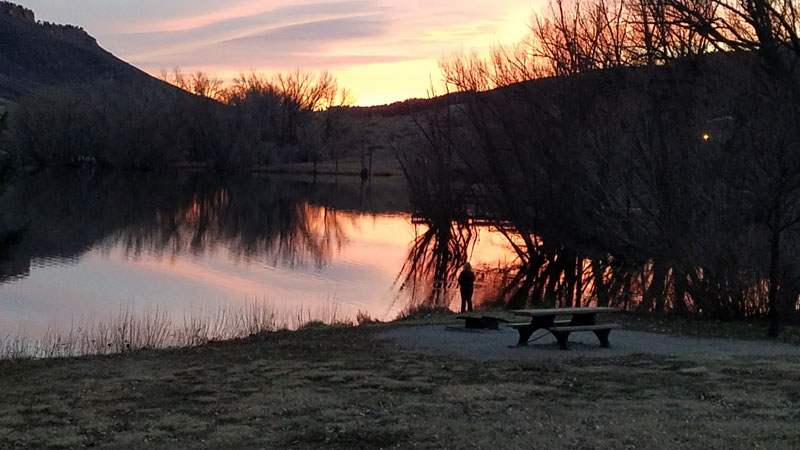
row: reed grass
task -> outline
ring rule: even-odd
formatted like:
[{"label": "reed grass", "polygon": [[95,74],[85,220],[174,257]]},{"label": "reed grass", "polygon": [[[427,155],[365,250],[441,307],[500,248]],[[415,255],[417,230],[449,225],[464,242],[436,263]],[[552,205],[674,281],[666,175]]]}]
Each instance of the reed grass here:
[{"label": "reed grass", "polygon": [[452,318],[454,312],[444,305],[430,305],[423,303],[421,304],[409,305],[399,312],[394,321],[417,321],[421,319],[427,319]]},{"label": "reed grass", "polygon": [[308,324],[321,325],[355,325],[354,320],[344,317],[336,302],[330,301],[316,308],[308,308],[302,305],[294,309],[278,308],[271,302],[264,300],[252,300],[242,305],[221,307],[211,310],[201,309],[184,311],[181,320],[175,320],[171,314],[157,306],[138,309],[133,304],[122,306],[118,313],[97,321],[91,319],[80,325],[73,324],[67,329],[50,326],[38,337],[29,335],[21,330],[15,335],[0,336],[0,359],[58,358],[91,355],[116,354],[138,350],[202,346],[210,342],[245,338],[254,335],[288,329],[300,329]]}]

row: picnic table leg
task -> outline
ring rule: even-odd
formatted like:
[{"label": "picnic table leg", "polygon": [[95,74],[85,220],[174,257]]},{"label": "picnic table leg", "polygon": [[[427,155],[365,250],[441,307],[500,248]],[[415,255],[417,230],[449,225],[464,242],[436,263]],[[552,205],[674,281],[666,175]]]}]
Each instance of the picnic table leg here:
[{"label": "picnic table leg", "polygon": [[[596,322],[596,314],[576,314],[571,317],[570,324],[572,326],[577,326],[594,325]],[[569,350],[568,339],[570,332],[568,331],[551,331],[551,332],[556,338],[559,345],[562,350]]]},{"label": "picnic table leg", "polygon": [[553,326],[555,316],[550,317],[532,317],[530,326],[522,327],[517,329],[520,335],[519,340],[516,346],[527,346],[528,341],[535,331],[542,329],[548,329]]},{"label": "picnic table leg", "polygon": [[569,350],[568,341],[568,337],[570,333],[569,331],[551,331],[551,332],[556,338],[561,349],[564,350]]},{"label": "picnic table leg", "polygon": [[526,346],[529,340],[532,335],[538,328],[534,328],[535,327],[531,326],[527,327],[518,329],[519,335],[519,340],[516,346]]},{"label": "picnic table leg", "polygon": [[603,348],[610,348],[610,345],[608,337],[610,333],[611,329],[607,329],[603,330],[595,330],[594,332],[601,344],[602,349]]}]

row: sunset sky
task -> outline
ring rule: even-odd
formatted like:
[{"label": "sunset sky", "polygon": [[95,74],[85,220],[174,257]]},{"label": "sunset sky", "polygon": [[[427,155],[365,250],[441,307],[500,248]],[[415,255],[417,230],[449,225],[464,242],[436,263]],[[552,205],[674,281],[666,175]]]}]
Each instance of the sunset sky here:
[{"label": "sunset sky", "polygon": [[374,105],[415,97],[425,97],[430,82],[439,83],[438,59],[463,51],[486,51],[492,44],[516,42],[527,32],[530,16],[547,0],[366,0],[362,1],[284,0],[262,1],[244,0],[16,0],[35,12],[38,20],[79,25],[96,38],[101,46],[134,65],[153,74],[179,65],[185,71],[202,70],[227,80],[242,71],[280,72],[297,68],[316,71],[326,69],[336,75],[341,84],[353,90],[358,105]]}]

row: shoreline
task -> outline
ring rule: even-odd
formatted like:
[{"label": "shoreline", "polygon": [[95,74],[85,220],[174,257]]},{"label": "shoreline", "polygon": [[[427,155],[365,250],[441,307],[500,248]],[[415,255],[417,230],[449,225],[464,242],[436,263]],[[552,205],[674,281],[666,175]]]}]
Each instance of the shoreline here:
[{"label": "shoreline", "polygon": [[[122,309],[117,317],[110,317],[108,321],[74,326],[69,331],[47,330],[38,338],[22,335],[0,337],[0,361],[35,360],[48,360],[110,356],[131,354],[142,351],[166,351],[194,349],[217,344],[232,344],[265,335],[284,332],[299,333],[307,329],[332,328],[392,328],[422,326],[462,326],[463,322],[457,319],[458,313],[449,310],[435,309],[404,312],[390,321],[380,321],[360,312],[354,317],[339,317],[338,306],[330,305],[319,310],[313,315],[308,311],[284,312],[279,316],[271,303],[254,303],[236,310],[222,310],[209,315],[185,318],[183,323],[173,322],[165,311]],[[765,320],[736,322],[705,320],[674,316],[621,312],[617,317],[625,330],[699,339],[723,339],[800,346],[800,325],[788,326],[777,340],[766,337],[768,324]],[[490,309],[479,312],[513,321],[515,316],[508,311]]]}]

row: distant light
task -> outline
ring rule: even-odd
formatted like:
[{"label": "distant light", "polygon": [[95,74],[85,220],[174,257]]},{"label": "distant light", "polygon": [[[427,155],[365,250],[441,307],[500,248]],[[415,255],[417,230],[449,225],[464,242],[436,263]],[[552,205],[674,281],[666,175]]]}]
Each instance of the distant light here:
[{"label": "distant light", "polygon": [[704,142],[708,142],[710,138],[710,134],[706,133],[703,133],[702,136],[702,138]]}]

